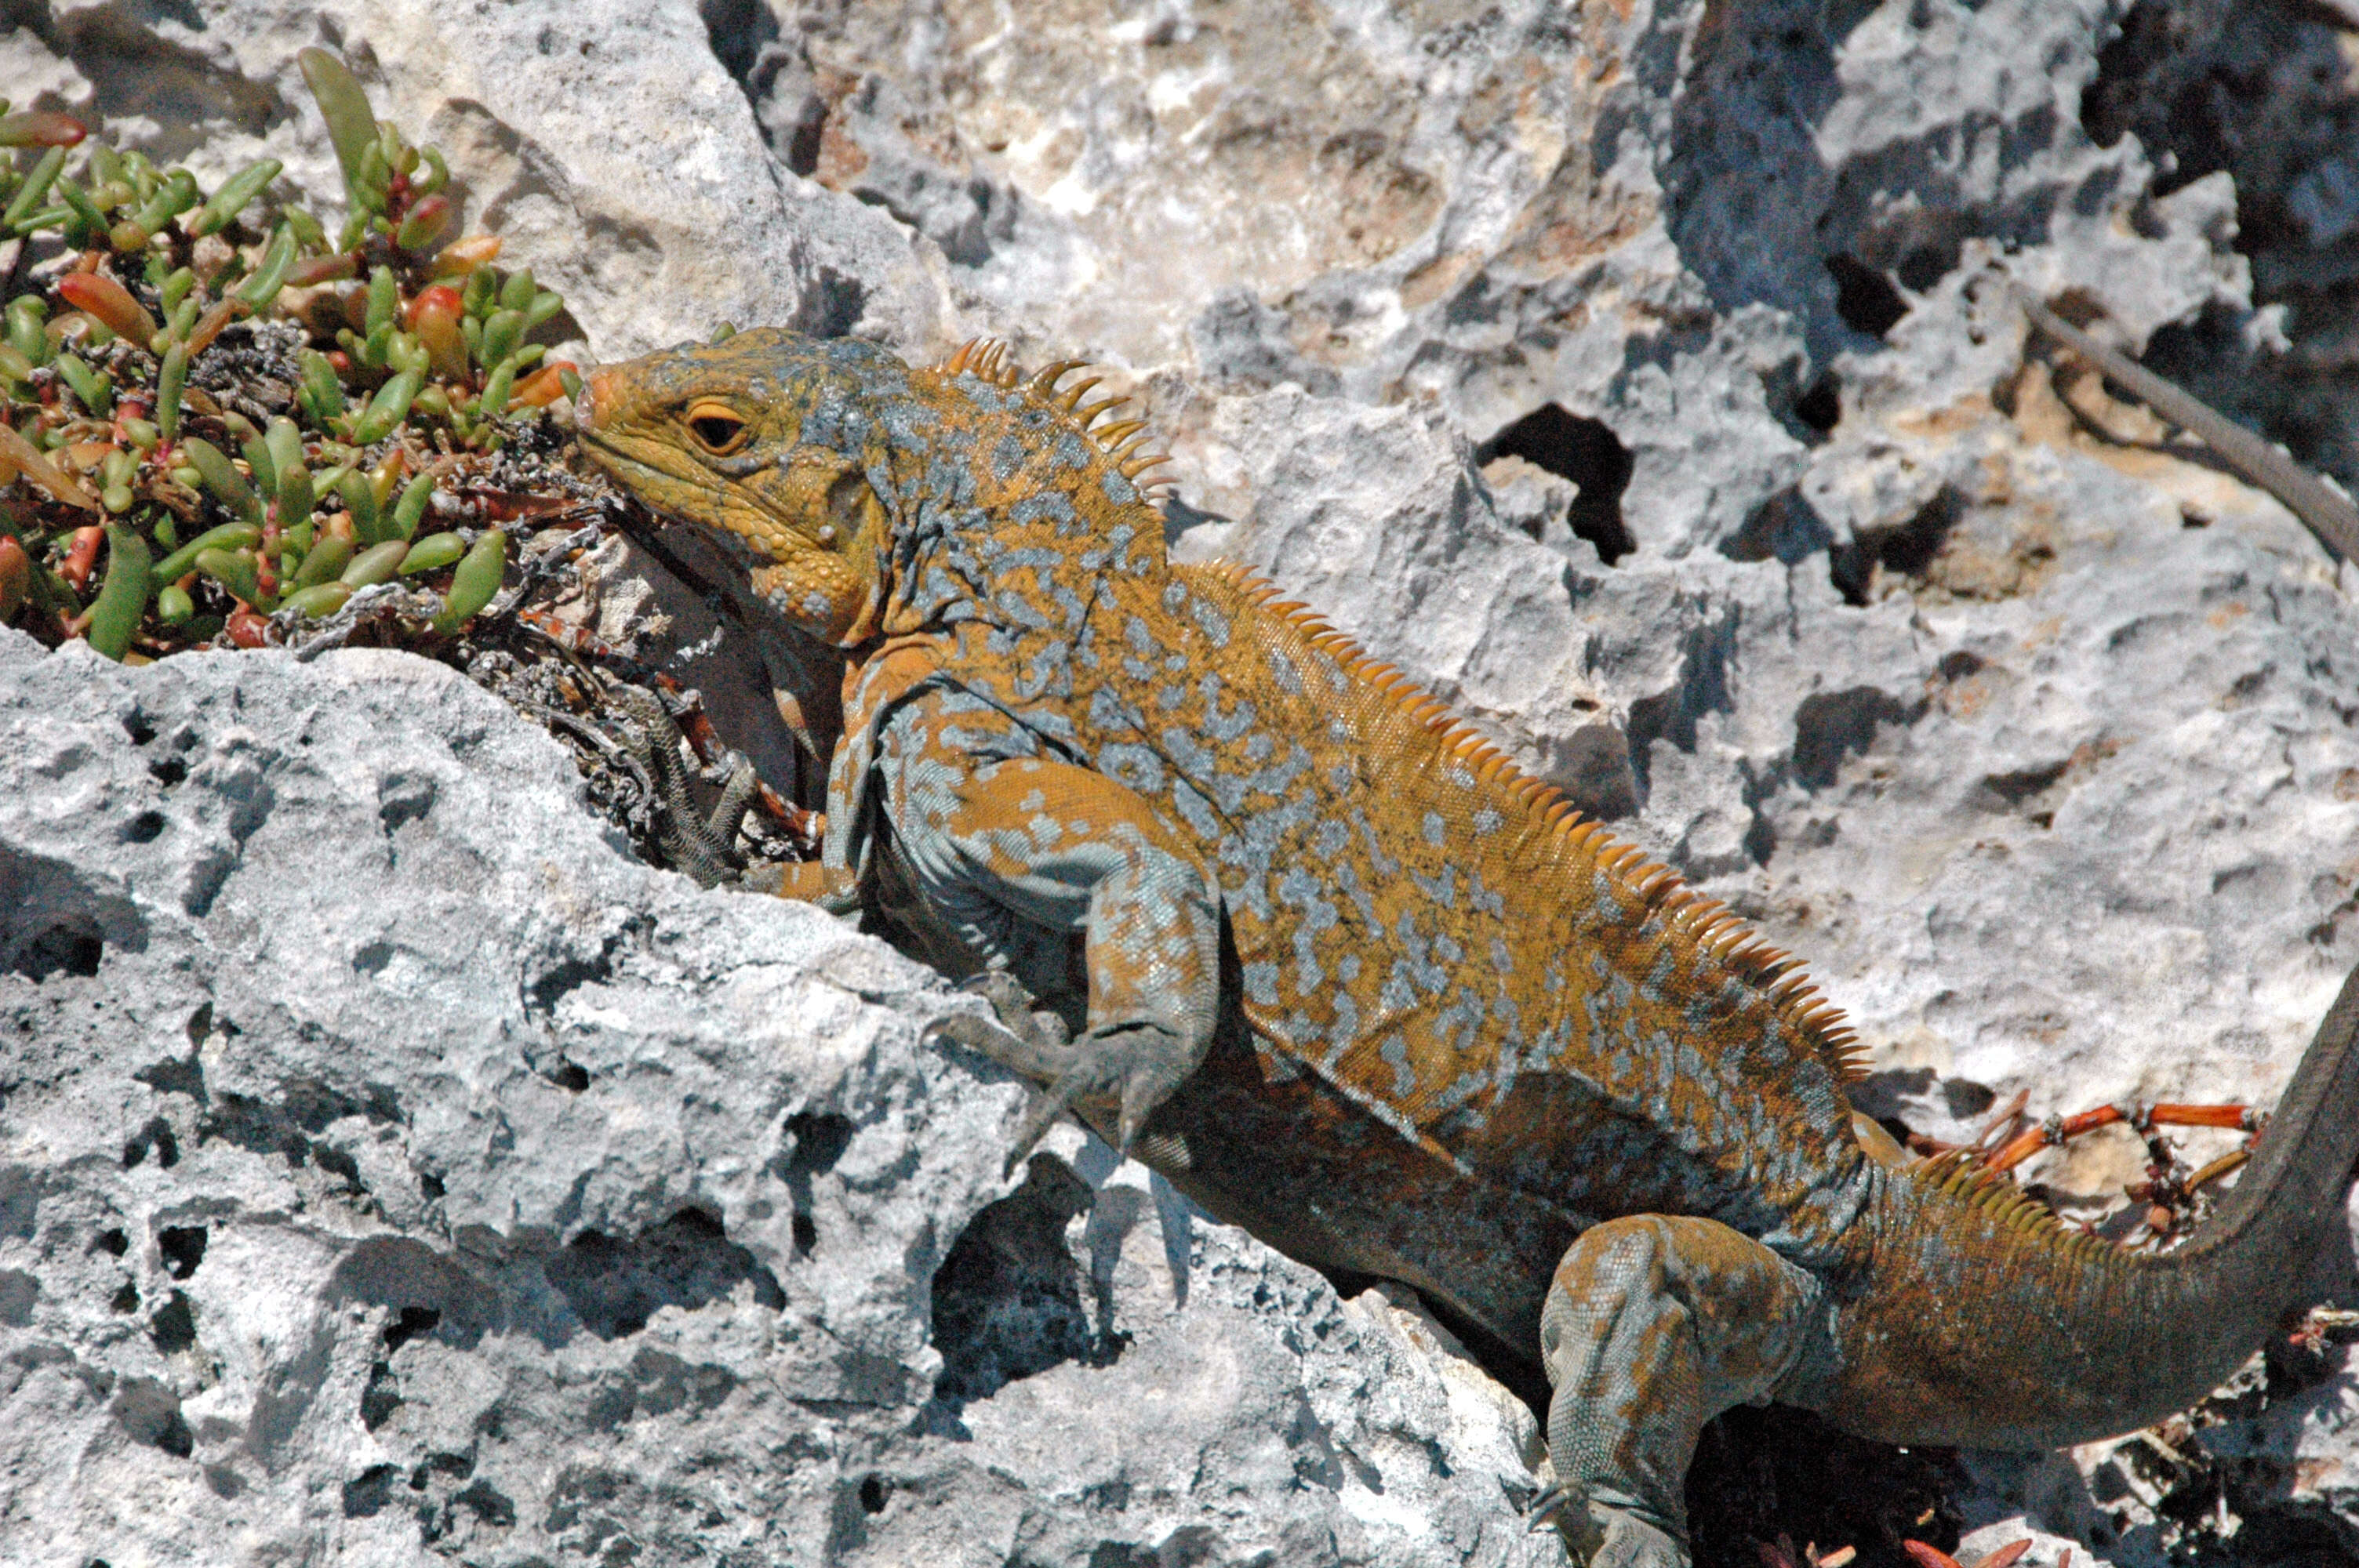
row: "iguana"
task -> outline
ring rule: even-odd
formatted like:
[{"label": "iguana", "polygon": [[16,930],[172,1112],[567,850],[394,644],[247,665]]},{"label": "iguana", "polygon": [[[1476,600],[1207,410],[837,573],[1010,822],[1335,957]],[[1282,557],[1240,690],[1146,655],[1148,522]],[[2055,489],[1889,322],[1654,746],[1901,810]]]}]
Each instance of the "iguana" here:
[{"label": "iguana", "polygon": [[[580,428],[589,454],[647,506],[721,543],[766,611],[847,654],[822,860],[780,873],[781,892],[860,902],[944,970],[996,979],[1005,1022],[962,1036],[1046,1088],[1018,1136],[1018,1153],[1067,1108],[1216,1214],[1312,1265],[1403,1281],[1549,1379],[1551,1485],[1536,1506],[1591,1563],[1664,1568],[1688,1562],[1681,1485],[1703,1422],[1738,1401],[1780,1400],[1885,1442],[2044,1448],[2145,1424],[2211,1390],[2262,1341],[2339,1202],[2359,1143],[2359,975],[2344,985],[2239,1184],[2176,1253],[2137,1254],[2061,1227],[2040,1206],[1951,1158],[1912,1163],[1845,1098],[1859,1065],[1854,1037],[1789,957],[1590,820],[1392,670],[1239,568],[1170,563],[1135,421],[1108,425],[1063,362],[1020,378],[995,344],[917,369],[871,343],[757,330],[600,369],[588,378]],[[1071,1037],[1019,1005],[1027,991],[1071,1022]]]}]

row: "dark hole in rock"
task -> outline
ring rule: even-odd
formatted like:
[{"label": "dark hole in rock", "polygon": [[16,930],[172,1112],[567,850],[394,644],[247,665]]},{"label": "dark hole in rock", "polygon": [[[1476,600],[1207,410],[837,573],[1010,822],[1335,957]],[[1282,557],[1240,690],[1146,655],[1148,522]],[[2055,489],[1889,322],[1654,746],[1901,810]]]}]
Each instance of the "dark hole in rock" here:
[{"label": "dark hole in rock", "polygon": [[1941,1090],[1944,1105],[1952,1118],[1961,1119],[1980,1115],[1989,1110],[1996,1098],[1995,1090],[1985,1085],[1964,1079],[1943,1080]]},{"label": "dark hole in rock", "polygon": [[110,1308],[114,1313],[126,1315],[136,1312],[140,1303],[139,1293],[135,1283],[126,1281],[116,1292],[110,1301]]},{"label": "dark hole in rock", "polygon": [[1985,665],[1985,662],[1978,655],[1967,650],[1957,650],[1944,655],[1937,666],[1937,673],[1944,682],[1953,682],[1979,673]]},{"label": "dark hole in rock", "polygon": [[365,1191],[355,1158],[346,1151],[315,1141],[310,1144],[310,1157],[320,1168],[342,1179],[351,1192],[357,1193]]},{"label": "dark hole in rock", "polygon": [[157,732],[153,726],[140,710],[135,708],[121,718],[122,726],[135,746],[145,746],[154,740]]},{"label": "dark hole in rock", "polygon": [[436,1452],[430,1454],[411,1471],[408,1483],[412,1491],[425,1491],[432,1476],[439,1475],[462,1480],[473,1474],[473,1460],[471,1454],[462,1453]]},{"label": "dark hole in rock", "polygon": [[1005,1385],[1069,1360],[1090,1366],[1109,1366],[1118,1357],[1127,1336],[1101,1336],[1093,1327],[1084,1300],[1081,1270],[1066,1243],[1066,1226],[1092,1205],[1091,1190],[1060,1159],[1035,1154],[1018,1191],[982,1209],[952,1246],[931,1282],[933,1340],[944,1361],[934,1389],[936,1400],[955,1405],[987,1397]]},{"label": "dark hole in rock", "polygon": [[158,1233],[158,1249],[168,1274],[175,1280],[187,1280],[194,1273],[203,1259],[209,1238],[207,1227],[201,1226],[162,1227]]},{"label": "dark hole in rock", "polygon": [[[2004,773],[1984,775],[1978,792],[1986,797],[1979,803],[1988,809],[2017,809],[2029,803],[2037,805],[2039,797],[2061,778],[2070,765],[2070,758],[2050,764]],[[2052,819],[2052,813],[2027,813],[2034,822],[2045,827]]]},{"label": "dark hole in rock", "polygon": [[700,0],[698,9],[706,27],[709,46],[719,62],[741,86],[747,86],[764,46],[776,40],[779,35],[779,24],[768,8],[758,0]]},{"label": "dark hole in rock", "polygon": [[118,1258],[126,1255],[128,1249],[128,1235],[122,1227],[113,1227],[98,1234],[93,1239],[93,1248]]},{"label": "dark hole in rock", "polygon": [[225,1465],[212,1465],[204,1467],[203,1475],[207,1486],[215,1495],[226,1500],[235,1500],[246,1488],[246,1483],[237,1472]]},{"label": "dark hole in rock", "polygon": [[103,940],[95,922],[84,914],[67,917],[15,946],[6,968],[38,983],[61,972],[82,977],[96,976],[103,953]]},{"label": "dark hole in rock", "polygon": [[882,1512],[886,1505],[888,1495],[887,1486],[880,1476],[871,1473],[864,1478],[859,1487],[859,1499],[864,1511],[872,1515]]},{"label": "dark hole in rock", "polygon": [[185,1294],[176,1290],[150,1319],[149,1329],[151,1340],[160,1353],[169,1356],[189,1348],[196,1343],[192,1305]]},{"label": "dark hole in rock", "polygon": [[548,1081],[572,1093],[580,1093],[586,1090],[591,1081],[591,1076],[587,1070],[569,1059],[560,1056],[556,1065],[545,1074]]},{"label": "dark hole in rock", "polygon": [[480,1477],[465,1489],[454,1495],[451,1502],[468,1509],[484,1524],[499,1528],[513,1527],[516,1516],[514,1502],[491,1486],[488,1480]]},{"label": "dark hole in rock", "polygon": [[866,287],[858,278],[826,266],[821,266],[815,286],[809,286],[791,326],[811,336],[823,338],[842,337],[860,323],[865,308]]},{"label": "dark hole in rock", "polygon": [[1895,276],[1902,287],[1921,294],[1933,288],[1957,265],[1954,248],[1930,244],[1911,246],[1903,255],[1895,269]]},{"label": "dark hole in rock", "polygon": [[200,1129],[201,1140],[218,1138],[257,1154],[277,1153],[297,1170],[320,1160],[323,1167],[357,1184],[357,1169],[344,1154],[305,1135],[319,1133],[346,1116],[364,1115],[379,1124],[399,1121],[402,1109],[391,1088],[380,1084],[366,1085],[364,1098],[306,1076],[284,1078],[276,1096],[269,1098],[224,1091],[215,1098]]},{"label": "dark hole in rock", "polygon": [[788,1160],[788,1169],[820,1174],[832,1168],[847,1149],[856,1126],[842,1115],[828,1112],[799,1112],[787,1119],[786,1129],[796,1143]]},{"label": "dark hole in rock", "polygon": [[1830,578],[1849,604],[1865,605],[1875,593],[1877,568],[1912,578],[1921,578],[1939,557],[1957,522],[1962,503],[1958,492],[1945,485],[1908,521],[1897,526],[1864,532],[1831,552]]},{"label": "dark hole in rock", "polygon": [[797,174],[808,178],[816,172],[829,113],[828,100],[814,91],[803,94],[782,113],[775,103],[763,113],[763,125],[775,153]]},{"label": "dark hole in rock", "polygon": [[422,819],[431,812],[439,796],[439,784],[431,775],[413,773],[404,768],[380,780],[378,814],[382,828],[389,838],[409,823]]},{"label": "dark hole in rock", "polygon": [[617,1238],[585,1230],[543,1265],[544,1272],[590,1333],[609,1340],[639,1333],[654,1312],[669,1304],[690,1310],[730,1297],[740,1282],[749,1282],[755,1300],[776,1310],[786,1301],[775,1277],[745,1249],[728,1240],[720,1221],[701,1209],[689,1208],[634,1237]]},{"label": "dark hole in rock", "polygon": [[1819,374],[1795,400],[1794,414],[1805,426],[1822,433],[1831,432],[1841,420],[1840,380],[1830,371]]},{"label": "dark hole in rock", "polygon": [[175,756],[168,756],[157,760],[149,765],[150,775],[167,788],[182,784],[188,775],[188,766],[184,759]]},{"label": "dark hole in rock", "polygon": [[788,1187],[792,1208],[791,1233],[796,1255],[808,1257],[818,1244],[818,1229],[812,1215],[811,1176],[830,1171],[845,1152],[856,1129],[850,1119],[837,1113],[804,1111],[788,1116],[784,1128],[793,1141],[780,1172]]},{"label": "dark hole in rock", "polygon": [[1621,514],[1621,497],[1630,485],[1630,450],[1603,420],[1590,420],[1550,403],[1545,403],[1473,449],[1476,467],[1496,458],[1517,458],[1582,487],[1563,518],[1575,535],[1597,546],[1597,555],[1607,567],[1638,547]]},{"label": "dark hole in rock", "polygon": [[391,1353],[411,1339],[431,1332],[440,1325],[441,1314],[438,1309],[422,1306],[407,1306],[400,1308],[396,1318],[383,1332],[387,1354]]},{"label": "dark hole in rock", "polygon": [[369,1379],[363,1391],[360,1401],[360,1414],[365,1430],[377,1431],[404,1402],[398,1391],[398,1385],[386,1362],[379,1361],[373,1364]]},{"label": "dark hole in rock", "polygon": [[1774,558],[1792,567],[1833,544],[1833,533],[1797,486],[1788,486],[1766,498],[1750,512],[1736,532],[1723,541],[1721,553],[1738,561],[1762,561]]},{"label": "dark hole in rock", "polygon": [[1475,449],[1477,467],[1503,456],[1516,456],[1551,473],[1571,480],[1580,488],[1567,512],[1567,524],[1575,535],[1591,543],[1609,566],[1636,547],[1623,518],[1621,503],[1635,467],[1631,452],[1602,420],[1574,415],[1552,402],[1511,423]]},{"label": "dark hole in rock", "polygon": [[419,1184],[422,1195],[430,1200],[441,1198],[446,1193],[445,1184],[440,1176],[430,1172],[426,1172],[419,1174]]},{"label": "dark hole in rock", "polygon": [[1907,313],[1908,306],[1888,276],[1843,254],[1828,256],[1824,265],[1837,285],[1836,311],[1843,320],[1858,331],[1881,340]]},{"label": "dark hole in rock", "polygon": [[132,1139],[126,1141],[122,1158],[124,1168],[130,1169],[141,1164],[151,1151],[157,1153],[159,1165],[168,1169],[177,1163],[179,1153],[177,1139],[168,1122],[160,1116],[150,1119]]},{"label": "dark hole in rock", "polygon": [[342,1504],[343,1517],[353,1519],[375,1516],[384,1509],[388,1501],[392,1486],[400,1474],[398,1467],[391,1465],[379,1465],[369,1467],[358,1476],[342,1483]]},{"label": "dark hole in rock", "polygon": [[1913,707],[1874,687],[1856,687],[1838,692],[1812,694],[1798,706],[1792,766],[1796,780],[1813,791],[1832,785],[1843,757],[1866,751],[1880,724],[1910,724],[1922,711],[1922,704]]},{"label": "dark hole in rock", "polygon": [[151,842],[161,836],[167,825],[166,819],[160,812],[151,810],[139,813],[125,825],[122,835],[125,841],[142,844]]},{"label": "dark hole in rock", "polygon": [[[166,1093],[179,1093],[204,1104],[208,1099],[199,1052],[203,1041],[213,1032],[211,1003],[201,1006],[186,1023],[192,1047],[190,1055],[186,1059],[165,1058],[135,1071],[132,1077]],[[223,1033],[235,1033],[234,1025],[222,1025]]]},{"label": "dark hole in rock", "polygon": [[113,1414],[134,1441],[184,1459],[193,1451],[193,1435],[181,1414],[179,1398],[169,1390],[153,1379],[136,1378],[125,1380],[112,1402]]}]

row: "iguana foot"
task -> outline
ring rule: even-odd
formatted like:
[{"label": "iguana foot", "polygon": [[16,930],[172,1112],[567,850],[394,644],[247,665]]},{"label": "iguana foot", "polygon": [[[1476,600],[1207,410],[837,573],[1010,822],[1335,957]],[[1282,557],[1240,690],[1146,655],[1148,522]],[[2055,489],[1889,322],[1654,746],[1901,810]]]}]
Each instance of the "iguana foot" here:
[{"label": "iguana foot", "polygon": [[960,981],[958,989],[984,998],[1004,1027],[1038,1051],[1061,1053],[1069,1063],[1071,1048],[1070,1033],[1063,1020],[1052,1011],[1034,1009],[1035,997],[1011,974],[1003,969],[991,969]]},{"label": "iguana foot", "polygon": [[[1583,1499],[1579,1488],[1558,1486],[1542,1494],[1529,1515],[1535,1532],[1553,1523],[1564,1530],[1574,1560],[1589,1568],[1690,1568],[1690,1556],[1684,1543],[1674,1534],[1625,1510]],[[1582,1515],[1575,1529],[1565,1514]]]},{"label": "iguana foot", "polygon": [[1119,1147],[1128,1153],[1147,1119],[1193,1069],[1194,1058],[1177,1033],[1147,1021],[1101,1026],[1070,1041],[1063,1022],[1053,1012],[1032,1010],[1029,991],[1005,971],[992,970],[962,981],[960,988],[983,996],[991,1003],[996,1022],[966,1012],[938,1021],[926,1030],[927,1039],[946,1039],[1049,1087],[1038,1097],[1019,1126],[1004,1169],[1012,1176],[1058,1118],[1081,1099],[1103,1095],[1120,1098]]},{"label": "iguana foot", "polygon": [[1117,1147],[1127,1155],[1148,1117],[1194,1069],[1197,1057],[1178,1033],[1151,1022],[1135,1021],[1089,1029],[1069,1047],[1073,1062],[1037,1100],[1019,1127],[1006,1168],[1012,1174],[1058,1118],[1082,1098],[1104,1095],[1120,1097]]},{"label": "iguana foot", "polygon": [[958,989],[981,996],[991,1004],[995,1020],[970,1013],[954,1014],[929,1025],[922,1037],[929,1043],[947,1039],[1038,1084],[1053,1084],[1072,1069],[1077,1057],[1064,1022],[1054,1013],[1032,1010],[1032,994],[1005,970],[989,970],[959,982]]}]

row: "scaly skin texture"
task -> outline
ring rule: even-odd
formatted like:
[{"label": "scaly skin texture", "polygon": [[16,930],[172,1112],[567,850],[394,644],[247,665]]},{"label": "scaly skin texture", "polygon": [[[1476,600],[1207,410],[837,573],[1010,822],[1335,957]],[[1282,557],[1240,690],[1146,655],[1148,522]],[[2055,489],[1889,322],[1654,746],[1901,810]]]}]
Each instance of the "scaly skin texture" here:
[{"label": "scaly skin texture", "polygon": [[1540,1505],[1595,1563],[1684,1563],[1681,1483],[1701,1422],[1737,1401],[1777,1398],[1886,1441],[2034,1447],[2089,1439],[2150,1421],[2206,1393],[2259,1343],[2339,1198],[2359,1141],[2359,994],[2347,983],[2241,1185],[2184,1249],[2158,1259],[2068,1234],[2007,1186],[1978,1186],[1956,1165],[1906,1163],[1847,1104],[1850,1035],[1788,957],[1603,831],[1340,635],[1237,569],[1170,565],[1124,427],[1094,432],[1054,368],[1021,384],[993,349],[916,370],[872,345],[763,331],[605,368],[591,376],[582,427],[592,456],[654,509],[723,543],[767,611],[847,654],[823,861],[784,877],[789,895],[858,894],[905,944],[954,975],[1013,978],[1078,1033],[1010,1006],[961,1036],[1048,1087],[1025,1139],[1069,1107],[1210,1208],[1310,1263],[1408,1281],[1504,1354],[1539,1361],[1554,1389],[1548,1427],[1555,1484]]}]

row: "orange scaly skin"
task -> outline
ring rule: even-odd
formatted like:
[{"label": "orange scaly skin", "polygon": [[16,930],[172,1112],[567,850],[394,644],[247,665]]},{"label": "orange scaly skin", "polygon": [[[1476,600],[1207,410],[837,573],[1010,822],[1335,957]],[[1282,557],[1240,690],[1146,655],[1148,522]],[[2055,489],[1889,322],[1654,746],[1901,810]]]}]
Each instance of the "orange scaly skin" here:
[{"label": "orange scaly skin", "polygon": [[733,548],[772,612],[845,650],[848,665],[823,861],[788,881],[804,897],[850,888],[909,946],[954,975],[1007,975],[1082,1029],[1072,1040],[1013,1006],[961,1037],[1049,1087],[1024,1143],[1064,1107],[1131,1148],[1206,1206],[1310,1263],[1406,1281],[1506,1353],[1539,1361],[1554,1388],[1548,1429],[1556,1483],[1540,1503],[1593,1562],[1668,1568],[1686,1563],[1680,1486],[1701,1422],[1734,1402],[1775,1397],[1888,1441],[2035,1446],[2088,1439],[2149,1421],[2207,1392],[2259,1343],[2359,1153],[2359,989],[2346,985],[2243,1182],[2186,1249],[2157,1259],[2063,1233],[2041,1209],[1947,1162],[1911,1165],[1856,1120],[1843,1093],[1851,1036],[1787,957],[1607,834],[1334,632],[1238,569],[1168,564],[1159,516],[1134,483],[1143,463],[1053,389],[1066,365],[1021,384],[994,348],[919,370],[870,345],[763,331],[606,368],[592,377],[582,429],[593,455],[646,502]]}]

